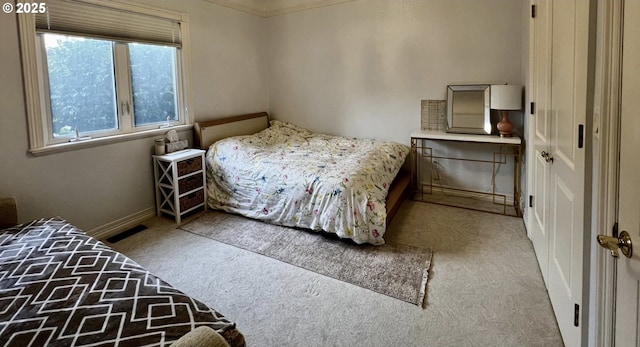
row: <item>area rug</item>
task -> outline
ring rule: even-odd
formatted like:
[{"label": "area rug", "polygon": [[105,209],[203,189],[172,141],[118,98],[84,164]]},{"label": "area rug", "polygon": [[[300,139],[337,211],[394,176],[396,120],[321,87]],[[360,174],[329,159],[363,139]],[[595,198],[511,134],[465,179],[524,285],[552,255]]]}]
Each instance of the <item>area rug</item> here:
[{"label": "area rug", "polygon": [[339,280],[423,307],[425,302],[426,290],[432,254],[432,250],[388,242],[382,246],[358,245],[348,240],[341,240],[329,234],[273,225],[239,216],[216,211],[209,211],[181,226],[180,229],[275,259]]}]

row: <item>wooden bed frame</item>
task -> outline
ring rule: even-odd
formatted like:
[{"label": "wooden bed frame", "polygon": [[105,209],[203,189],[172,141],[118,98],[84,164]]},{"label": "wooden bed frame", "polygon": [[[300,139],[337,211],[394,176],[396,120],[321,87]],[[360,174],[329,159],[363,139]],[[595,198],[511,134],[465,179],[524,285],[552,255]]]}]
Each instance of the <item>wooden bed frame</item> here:
[{"label": "wooden bed frame", "polygon": [[[256,113],[223,118],[201,122],[196,122],[194,128],[194,144],[201,149],[206,150],[215,142],[221,139],[233,136],[248,135],[254,134],[265,129],[269,126],[269,118],[268,113],[264,112]],[[397,212],[408,193],[411,179],[409,171],[401,169],[391,185],[386,200],[387,217],[386,221],[387,227]]]}]

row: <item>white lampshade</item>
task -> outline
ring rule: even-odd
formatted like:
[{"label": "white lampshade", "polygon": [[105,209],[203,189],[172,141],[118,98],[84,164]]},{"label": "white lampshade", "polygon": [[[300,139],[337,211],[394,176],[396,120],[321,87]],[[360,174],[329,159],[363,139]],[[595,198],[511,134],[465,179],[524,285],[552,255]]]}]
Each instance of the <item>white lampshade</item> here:
[{"label": "white lampshade", "polygon": [[502,110],[520,110],[522,106],[522,87],[519,85],[491,85],[491,91],[490,89],[491,99],[491,109]]}]

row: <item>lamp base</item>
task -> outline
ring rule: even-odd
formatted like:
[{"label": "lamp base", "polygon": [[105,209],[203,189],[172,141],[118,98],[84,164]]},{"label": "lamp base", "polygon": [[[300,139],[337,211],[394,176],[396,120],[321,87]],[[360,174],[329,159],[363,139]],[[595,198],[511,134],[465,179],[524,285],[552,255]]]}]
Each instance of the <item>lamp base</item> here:
[{"label": "lamp base", "polygon": [[502,118],[497,124],[497,128],[501,137],[511,137],[512,135],[512,131],[514,127],[513,124],[509,121],[508,116],[508,111],[505,110],[501,111]]}]

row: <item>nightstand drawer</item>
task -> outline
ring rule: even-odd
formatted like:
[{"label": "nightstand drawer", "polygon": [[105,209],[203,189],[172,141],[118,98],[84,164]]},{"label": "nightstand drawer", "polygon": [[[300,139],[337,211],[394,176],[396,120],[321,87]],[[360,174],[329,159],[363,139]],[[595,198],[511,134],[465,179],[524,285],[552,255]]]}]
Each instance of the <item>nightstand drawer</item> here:
[{"label": "nightstand drawer", "polygon": [[196,174],[180,179],[179,178],[178,187],[179,195],[198,188],[203,187],[203,175],[199,174]]},{"label": "nightstand drawer", "polygon": [[204,203],[204,190],[202,189],[195,192],[189,194],[180,198],[179,200],[180,208],[181,211],[185,211],[191,208],[200,204]]},{"label": "nightstand drawer", "polygon": [[178,176],[183,176],[190,173],[198,171],[202,169],[202,159],[199,157],[193,157],[195,158],[191,158],[181,161],[177,162],[177,168]]}]

